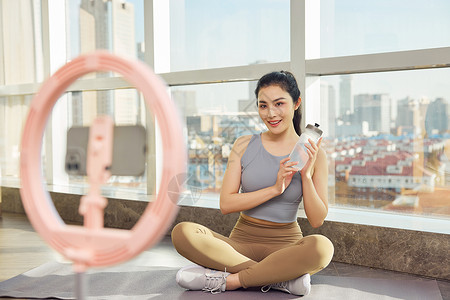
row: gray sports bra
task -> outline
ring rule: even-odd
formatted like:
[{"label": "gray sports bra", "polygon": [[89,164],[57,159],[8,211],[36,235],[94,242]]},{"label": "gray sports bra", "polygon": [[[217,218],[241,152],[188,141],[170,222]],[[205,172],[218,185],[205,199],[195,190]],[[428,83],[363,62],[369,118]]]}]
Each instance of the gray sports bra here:
[{"label": "gray sports bra", "polygon": [[[241,159],[241,184],[240,193],[251,192],[274,185],[276,181],[280,161],[288,156],[275,156],[266,151],[262,143],[260,134],[254,134],[251,139]],[[280,195],[273,198],[258,206],[243,212],[245,215],[256,218],[279,223],[287,223],[296,221],[298,208],[302,198],[302,185],[300,172],[296,172],[288,188]]]}]

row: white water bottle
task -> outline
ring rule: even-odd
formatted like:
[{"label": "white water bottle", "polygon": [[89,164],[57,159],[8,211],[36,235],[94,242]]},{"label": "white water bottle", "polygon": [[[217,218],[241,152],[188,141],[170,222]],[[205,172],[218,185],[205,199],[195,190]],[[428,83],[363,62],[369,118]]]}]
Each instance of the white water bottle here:
[{"label": "white water bottle", "polygon": [[309,143],[308,139],[310,139],[317,143],[323,132],[322,130],[318,128],[319,124],[315,123],[315,125],[308,124],[305,130],[300,137],[289,156],[290,158],[289,162],[297,162],[299,163],[291,167],[299,170],[298,171],[302,170],[305,165],[309,159],[309,158],[305,144]]}]

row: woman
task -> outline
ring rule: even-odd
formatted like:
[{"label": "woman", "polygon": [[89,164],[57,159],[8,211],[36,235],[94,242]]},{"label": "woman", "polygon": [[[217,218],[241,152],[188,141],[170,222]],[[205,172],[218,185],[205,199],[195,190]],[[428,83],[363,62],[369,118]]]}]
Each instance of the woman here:
[{"label": "woman", "polygon": [[316,144],[312,141],[307,145],[309,160],[303,169],[297,172],[295,165],[299,162],[290,162],[288,156],[299,138],[301,114],[300,106],[301,102],[300,93],[296,80],[290,72],[283,71],[266,74],[260,79],[255,91],[259,114],[268,129],[263,133],[238,138],[233,146],[228,162],[220,195],[220,208],[223,214],[240,212],[240,216],[229,237],[222,236],[201,225],[189,222],[181,222],[172,230],[172,240],[177,252],[198,265],[182,268],[177,274],[177,281],[180,286],[192,290],[201,290],[218,293],[239,288],[257,287],[262,286],[263,293],[273,288],[297,295],[307,295],[311,289],[310,276],[326,267],[331,260],[334,250],[332,243],[326,237],[319,235],[312,235],[304,237],[296,220],[298,207],[303,197],[305,212],[309,222],[314,227],[321,226],[328,212],[327,188],[327,162],[325,152],[320,148],[321,138]]}]

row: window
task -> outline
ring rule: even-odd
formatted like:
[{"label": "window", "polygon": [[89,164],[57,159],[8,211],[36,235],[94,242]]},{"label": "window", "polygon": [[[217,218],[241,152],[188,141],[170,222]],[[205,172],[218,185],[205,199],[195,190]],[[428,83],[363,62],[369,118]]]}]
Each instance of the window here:
[{"label": "window", "polygon": [[[330,175],[334,179],[335,196],[335,205],[346,205],[349,197],[359,199],[354,205],[359,208],[369,207],[389,211],[398,211],[437,216],[442,215],[448,216],[450,197],[449,139],[450,135],[450,90],[445,80],[450,76],[450,69],[433,69],[398,72],[390,72],[321,77],[322,104],[321,119],[326,137],[326,147],[331,164],[336,168],[350,170],[347,174],[333,171]],[[396,201],[407,195],[417,197],[417,202]],[[388,179],[374,186],[371,182],[377,178]],[[364,193],[360,192],[358,188],[364,188]]]},{"label": "window", "polygon": [[[289,37],[290,28],[289,1],[285,0],[258,0],[242,1],[238,0],[220,1],[203,0],[199,1],[180,1],[170,0],[170,7],[170,34],[170,71],[192,70],[254,64],[272,62],[288,61],[290,48]],[[163,58],[156,56],[157,60]]]},{"label": "window", "polygon": [[0,35],[0,85],[28,84],[42,81],[43,77],[43,52],[42,47],[41,16],[41,8],[39,2],[33,1],[19,0],[21,1],[3,1],[0,5],[0,11],[2,15],[0,19],[1,30]]},{"label": "window", "polygon": [[[238,83],[213,84],[172,87],[171,91],[172,97],[179,108],[182,119],[186,127],[186,140],[188,147],[188,166],[187,189],[191,191],[192,199],[184,199],[191,204],[212,206],[217,207],[217,197],[220,192],[223,176],[231,149],[236,138],[243,135],[260,132],[265,126],[259,118],[254,93],[256,82],[240,82]],[[211,200],[215,204],[208,204]]]},{"label": "window", "polygon": [[450,4],[447,0],[417,1],[391,1],[387,0],[375,1],[341,0],[337,1],[331,0],[320,0],[320,57],[332,57],[419,49],[442,47],[450,47],[450,21],[448,17],[448,11],[450,11]]},{"label": "window", "polygon": [[144,19],[143,0],[123,1],[106,1],[78,0],[76,1],[67,1],[67,37],[68,59],[78,56],[79,54],[92,52],[98,49],[105,49],[122,56],[144,59],[145,48],[144,39]]},{"label": "window", "polygon": [[20,140],[24,123],[32,96],[29,92],[21,94],[19,86],[33,86],[43,80],[44,72],[43,44],[42,35],[41,8],[39,1],[19,0],[21,1],[4,1],[0,3],[0,90],[0,177],[4,183],[9,182],[14,185],[18,185],[20,150]]},{"label": "window", "polygon": [[[112,117],[116,126],[129,125],[141,125],[146,126],[146,108],[141,95],[136,89],[115,89],[111,90],[74,92],[69,92],[66,97],[59,100],[63,105],[66,101],[68,115],[67,116],[68,121],[66,130],[73,126],[90,126],[96,117],[102,115],[108,115]],[[147,175],[142,176],[112,176],[106,185],[109,187],[110,192],[131,189],[134,193],[145,194],[147,185]],[[87,178],[83,176],[74,176],[70,175],[68,179],[69,184],[76,186],[87,186]],[[65,139],[62,144],[63,150],[66,144]]]}]

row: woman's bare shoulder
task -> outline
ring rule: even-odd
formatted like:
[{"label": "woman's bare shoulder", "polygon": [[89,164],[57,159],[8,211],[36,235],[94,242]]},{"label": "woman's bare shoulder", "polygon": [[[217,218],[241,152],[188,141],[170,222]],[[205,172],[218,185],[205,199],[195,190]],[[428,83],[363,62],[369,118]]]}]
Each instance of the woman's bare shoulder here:
[{"label": "woman's bare shoulder", "polygon": [[235,140],[233,147],[233,152],[240,157],[242,156],[246,149],[252,137],[252,135],[243,135],[245,136],[241,136]]},{"label": "woman's bare shoulder", "polygon": [[251,139],[253,135],[245,135],[241,136],[236,139],[234,144],[237,145],[248,144]]}]

